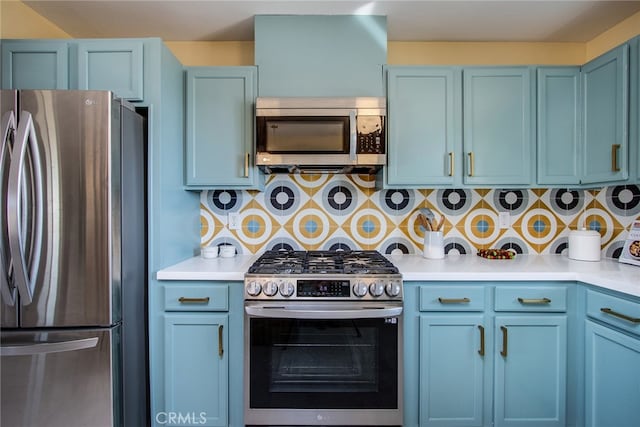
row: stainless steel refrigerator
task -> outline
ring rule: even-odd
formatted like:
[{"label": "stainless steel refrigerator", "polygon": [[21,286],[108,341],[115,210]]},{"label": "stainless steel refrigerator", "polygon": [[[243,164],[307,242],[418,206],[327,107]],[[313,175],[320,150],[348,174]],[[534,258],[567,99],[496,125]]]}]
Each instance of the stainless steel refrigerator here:
[{"label": "stainless steel refrigerator", "polygon": [[107,91],[12,91],[0,91],[0,115],[2,122],[0,223],[2,232],[0,244],[0,294],[1,298],[0,363],[1,389],[0,426],[83,426],[143,426],[148,424],[147,337],[146,331],[145,130],[144,118]]}]

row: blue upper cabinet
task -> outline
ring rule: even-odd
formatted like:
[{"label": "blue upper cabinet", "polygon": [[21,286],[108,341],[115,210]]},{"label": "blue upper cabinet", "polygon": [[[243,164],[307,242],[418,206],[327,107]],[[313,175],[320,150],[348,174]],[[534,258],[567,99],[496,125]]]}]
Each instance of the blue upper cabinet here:
[{"label": "blue upper cabinet", "polygon": [[452,68],[438,67],[388,67],[387,72],[388,112],[388,164],[386,168],[386,184],[391,187],[398,186],[451,185],[460,182],[455,172],[461,170],[461,140],[460,136],[461,118],[461,71]]},{"label": "blue upper cabinet", "polygon": [[583,173],[582,183],[602,183],[627,180],[628,176],[628,109],[629,83],[628,79],[629,67],[629,45],[625,44],[583,65],[582,72],[583,114],[582,125],[584,146]]},{"label": "blue upper cabinet", "polygon": [[580,160],[582,154],[580,132],[581,109],[580,76],[580,67],[540,67],[537,72],[537,183],[550,185],[557,184],[575,185],[580,183],[581,169],[582,164]]},{"label": "blue upper cabinet", "polygon": [[254,118],[256,90],[256,67],[190,67],[186,73],[186,116],[187,120],[186,133],[186,184],[190,189],[203,188],[259,188],[262,184],[262,176],[254,166],[253,156],[254,150]]},{"label": "blue upper cabinet", "polygon": [[385,16],[355,15],[260,15],[255,17],[255,62],[259,70],[259,96],[384,96],[382,67],[386,62],[387,47],[386,20]]},{"label": "blue upper cabinet", "polygon": [[144,99],[143,92],[143,49],[144,42],[140,40],[98,40],[94,41],[82,41],[77,44],[77,88],[83,90],[111,90],[121,97],[133,101],[140,101]]},{"label": "blue upper cabinet", "polygon": [[630,57],[630,121],[629,126],[630,130],[630,149],[629,151],[631,156],[630,167],[636,183],[640,183],[640,35],[630,41],[630,49],[631,47]]},{"label": "blue upper cabinet", "polygon": [[463,182],[469,185],[531,185],[535,153],[532,135],[533,131],[532,127],[533,103],[532,70],[527,67],[498,67],[494,68],[472,67],[463,69],[463,128],[464,160],[465,167]]},{"label": "blue upper cabinet", "polygon": [[68,58],[68,41],[54,40],[2,40],[2,89],[69,89]]}]

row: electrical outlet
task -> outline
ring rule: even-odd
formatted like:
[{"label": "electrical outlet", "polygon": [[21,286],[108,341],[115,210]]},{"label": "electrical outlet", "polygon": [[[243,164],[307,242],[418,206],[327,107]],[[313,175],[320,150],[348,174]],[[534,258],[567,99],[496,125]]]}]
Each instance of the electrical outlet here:
[{"label": "electrical outlet", "polygon": [[228,228],[231,230],[236,230],[240,228],[240,218],[238,213],[234,212],[235,213],[228,213]]},{"label": "electrical outlet", "polygon": [[506,229],[510,227],[511,223],[510,215],[509,212],[499,212],[499,228],[502,229]]}]

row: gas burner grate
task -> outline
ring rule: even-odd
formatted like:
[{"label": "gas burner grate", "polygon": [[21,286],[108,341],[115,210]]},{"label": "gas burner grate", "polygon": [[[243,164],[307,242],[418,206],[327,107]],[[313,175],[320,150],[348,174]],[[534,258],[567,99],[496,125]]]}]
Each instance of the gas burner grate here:
[{"label": "gas burner grate", "polygon": [[398,270],[393,264],[377,251],[267,251],[250,266],[248,273],[259,274],[367,274],[397,274]]}]

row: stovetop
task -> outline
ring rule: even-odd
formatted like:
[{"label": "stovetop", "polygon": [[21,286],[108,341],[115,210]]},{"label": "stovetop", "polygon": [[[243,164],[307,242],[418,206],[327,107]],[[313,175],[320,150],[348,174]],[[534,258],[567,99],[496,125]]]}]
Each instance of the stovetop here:
[{"label": "stovetop", "polygon": [[385,257],[377,251],[268,251],[257,259],[245,275],[245,300],[292,300],[333,300],[348,301],[359,300],[363,301],[380,300],[402,302],[402,276],[397,268]]},{"label": "stovetop", "polygon": [[316,274],[359,275],[398,274],[399,270],[390,261],[377,251],[267,251],[255,261],[248,271],[249,274],[271,275],[269,274],[281,275]]}]

